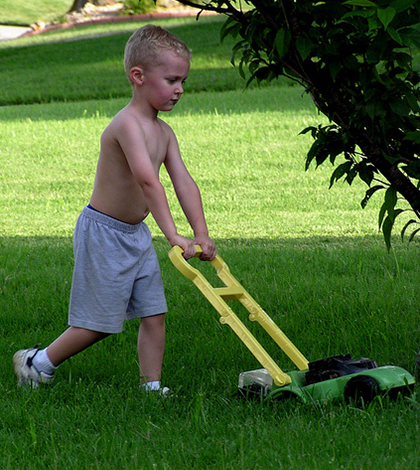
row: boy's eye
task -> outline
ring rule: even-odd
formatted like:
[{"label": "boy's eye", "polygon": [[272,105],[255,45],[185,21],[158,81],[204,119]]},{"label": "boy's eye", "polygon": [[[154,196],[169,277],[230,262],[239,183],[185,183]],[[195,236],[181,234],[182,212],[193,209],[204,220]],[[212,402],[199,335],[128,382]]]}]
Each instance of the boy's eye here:
[{"label": "boy's eye", "polygon": [[[177,82],[179,80],[177,79],[173,79],[169,78],[167,79],[168,83],[173,84]],[[181,81],[182,85],[185,84],[186,80],[187,79],[185,79]]]}]

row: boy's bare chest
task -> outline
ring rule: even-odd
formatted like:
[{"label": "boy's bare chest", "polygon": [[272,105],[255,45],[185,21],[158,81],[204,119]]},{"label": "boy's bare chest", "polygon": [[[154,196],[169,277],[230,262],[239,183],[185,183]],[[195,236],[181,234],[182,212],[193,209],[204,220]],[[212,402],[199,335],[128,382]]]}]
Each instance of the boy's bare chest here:
[{"label": "boy's bare chest", "polygon": [[147,150],[150,158],[155,168],[158,169],[165,159],[168,149],[169,139],[165,132],[160,128],[154,128],[149,131],[145,130],[145,141]]}]

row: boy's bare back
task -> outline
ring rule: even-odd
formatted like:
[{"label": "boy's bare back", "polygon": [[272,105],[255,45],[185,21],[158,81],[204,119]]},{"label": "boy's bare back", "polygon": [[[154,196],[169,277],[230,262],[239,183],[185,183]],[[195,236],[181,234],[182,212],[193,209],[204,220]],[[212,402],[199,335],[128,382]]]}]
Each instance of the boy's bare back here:
[{"label": "boy's bare back", "polygon": [[129,105],[118,113],[104,131],[101,137],[101,148],[97,168],[94,188],[91,198],[90,203],[94,208],[126,223],[136,224],[145,219],[149,212],[143,192],[131,169],[120,143],[120,139],[125,136],[131,140],[130,146],[137,147],[137,151],[145,159],[149,159],[158,178],[159,170],[167,155],[172,132],[169,126],[161,120],[150,121],[143,118],[137,111],[134,106]]}]

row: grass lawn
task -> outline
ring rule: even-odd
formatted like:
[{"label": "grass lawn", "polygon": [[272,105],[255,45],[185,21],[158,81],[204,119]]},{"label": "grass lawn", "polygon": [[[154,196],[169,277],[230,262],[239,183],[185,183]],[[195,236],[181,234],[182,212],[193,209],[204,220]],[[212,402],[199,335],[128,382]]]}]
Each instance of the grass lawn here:
[{"label": "grass lawn", "polygon": [[47,22],[55,19],[67,12],[73,3],[72,0],[33,0],[29,2],[24,0],[2,0],[0,4],[0,24],[17,25],[29,25],[40,21]]},{"label": "grass lawn", "polygon": [[[38,36],[25,38],[6,44],[0,44],[0,82],[2,86],[0,105],[38,103],[57,101],[76,101],[94,99],[129,98],[131,93],[123,67],[123,57],[125,44],[130,36],[141,24],[140,22],[128,22],[109,25],[77,26],[64,31],[51,31]],[[201,91],[224,91],[244,88],[244,82],[230,62],[230,53],[232,41],[227,40],[221,45],[219,39],[220,19],[203,18],[199,23],[195,18],[162,19],[152,21],[164,27],[170,27],[172,32],[191,45],[193,52],[192,68],[188,78],[187,89],[189,94]],[[62,37],[69,39],[74,36],[80,40],[57,42],[58,38]],[[28,63],[31,63],[31,74],[26,73]],[[89,33],[100,37],[85,37]]]},{"label": "grass lawn", "polygon": [[[259,367],[257,362],[229,328],[220,324],[217,314],[200,292],[172,266],[167,256],[169,246],[150,217],[149,223],[161,264],[169,307],[163,380],[176,394],[169,401],[139,394],[136,349],[138,322],[128,322],[123,333],[110,338],[62,365],[52,386],[34,393],[16,388],[11,359],[17,348],[48,345],[66,326],[72,269],[72,232],[77,216],[88,201],[93,182],[100,134],[112,117],[129,99],[129,87],[121,75],[121,51],[129,33],[118,31],[113,36],[51,44],[38,37],[0,46],[1,61],[16,79],[7,81],[1,66],[0,77],[6,84],[0,115],[0,368],[4,372],[0,387],[0,468],[34,470],[49,468],[84,469],[299,469],[418,469],[420,460],[419,387],[411,398],[392,402],[381,398],[362,410],[342,403],[307,406],[292,402],[270,404],[242,401],[236,395],[238,373]],[[246,90],[229,66],[228,45],[217,46],[217,24],[209,21],[165,21],[176,33],[187,39],[196,56],[184,96],[173,112],[161,115],[175,130],[187,165],[200,186],[211,233],[231,271],[310,361],[344,352],[375,359],[381,364],[394,363],[412,372],[419,341],[418,298],[420,270],[418,241],[408,245],[395,237],[392,252],[388,254],[376,225],[379,202],[375,196],[364,211],[359,205],[365,189],[359,182],[348,188],[340,183],[328,190],[330,168],[304,170],[304,160],[311,141],[309,135],[299,136],[299,131],[322,120],[302,90],[278,83],[268,88]],[[253,324],[245,322],[284,371],[294,368],[282,352]],[[165,172],[162,177],[180,233],[190,234]],[[81,34],[78,30],[54,33],[54,40]],[[33,65],[22,80],[21,62],[30,60]],[[244,320],[244,311],[232,304]],[[99,30],[86,28],[83,35]]]}]

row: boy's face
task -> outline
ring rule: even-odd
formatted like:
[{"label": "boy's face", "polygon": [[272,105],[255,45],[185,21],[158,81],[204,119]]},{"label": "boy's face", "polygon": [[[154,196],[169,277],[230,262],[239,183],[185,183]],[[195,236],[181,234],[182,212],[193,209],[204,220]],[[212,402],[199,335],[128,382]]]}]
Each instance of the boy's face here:
[{"label": "boy's face", "polygon": [[190,62],[172,52],[164,49],[159,56],[158,63],[143,70],[143,83],[142,87],[147,91],[146,95],[150,105],[159,111],[171,111],[178,101],[183,93],[183,86],[189,72],[190,66]]}]

